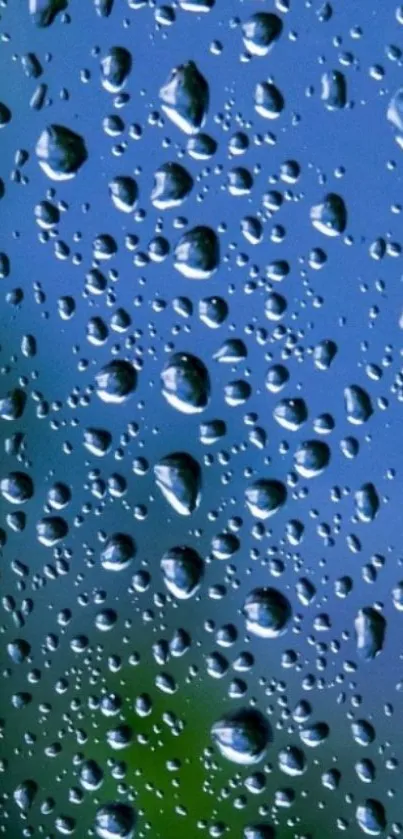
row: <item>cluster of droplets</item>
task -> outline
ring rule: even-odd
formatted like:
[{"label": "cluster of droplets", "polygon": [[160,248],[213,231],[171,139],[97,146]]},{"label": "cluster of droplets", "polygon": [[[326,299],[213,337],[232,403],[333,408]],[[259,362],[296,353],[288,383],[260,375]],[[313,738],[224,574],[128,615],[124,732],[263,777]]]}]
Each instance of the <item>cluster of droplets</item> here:
[{"label": "cluster of droplets", "polygon": [[[367,313],[362,301],[371,283],[351,275],[345,253],[361,252],[358,272],[371,276],[372,266],[402,253],[388,232],[367,241],[356,208],[354,178],[343,166],[316,167],[294,139],[305,119],[294,108],[292,48],[308,33],[295,31],[291,3],[279,0],[268,9],[222,9],[212,0],[185,0],[165,5],[127,0],[123,14],[118,0],[93,0],[90,11],[102,48],[88,40],[97,69],[79,74],[97,103],[62,88],[60,109],[53,100],[52,34],[81,27],[81,10],[68,0],[27,0],[26,26],[33,24],[35,51],[12,56],[31,88],[29,102],[38,129],[25,148],[15,149],[10,183],[0,182],[3,204],[23,185],[28,197],[12,239],[40,252],[43,277],[25,261],[26,278],[19,279],[19,252],[0,253],[10,351],[4,339],[0,412],[5,458],[0,484],[3,511],[0,545],[10,564],[4,573],[4,743],[13,742],[13,718],[36,713],[15,745],[0,752],[0,768],[7,780],[2,801],[4,835],[75,834],[117,839],[206,831],[214,839],[226,834],[251,839],[275,839],[284,829],[297,839],[323,834],[401,835],[402,825],[390,817],[396,790],[383,788],[378,769],[396,770],[400,763],[384,731],[396,708],[390,703],[364,711],[366,679],[380,679],[379,660],[399,662],[391,630],[403,609],[403,582],[395,575],[388,591],[382,581],[394,547],[382,529],[397,469],[380,464],[383,437],[394,423],[382,420],[392,400],[403,401],[403,375],[393,342],[361,341],[362,324],[372,331],[387,304],[386,281],[375,276],[376,300]],[[359,59],[346,50],[332,66],[321,54],[306,90],[306,109],[317,100],[316,142],[333,131],[347,144],[349,119],[361,106],[353,98]],[[403,148],[403,88],[385,86],[383,133]],[[58,763],[56,784],[71,784],[65,796],[42,779],[38,753],[43,741],[45,757]],[[214,70],[212,62],[234,49],[243,73],[234,81]],[[315,9],[310,1],[303,10],[318,31],[338,16],[328,2]],[[0,127],[24,143],[12,103],[0,103]],[[147,37],[156,51],[138,97],[138,56]],[[164,76],[157,58],[177,26],[180,34]],[[200,28],[202,45],[211,26],[218,35],[208,51],[191,46]],[[25,311],[29,294],[40,309],[27,330]],[[69,84],[74,90],[73,69],[64,55],[58,57]],[[337,790],[342,814],[334,815],[326,795]],[[245,814],[232,825],[227,803]],[[99,99],[109,112],[95,125]],[[391,45],[388,59],[401,62],[401,50]],[[385,73],[378,64],[368,74],[379,82]],[[358,45],[363,33],[357,25],[349,34]],[[333,32],[333,47],[340,49],[343,38]],[[362,794],[363,784],[373,784],[373,795]],[[395,25],[403,24],[403,10],[396,10]],[[381,595],[368,588],[379,580]],[[141,98],[149,100],[142,119]]]}]

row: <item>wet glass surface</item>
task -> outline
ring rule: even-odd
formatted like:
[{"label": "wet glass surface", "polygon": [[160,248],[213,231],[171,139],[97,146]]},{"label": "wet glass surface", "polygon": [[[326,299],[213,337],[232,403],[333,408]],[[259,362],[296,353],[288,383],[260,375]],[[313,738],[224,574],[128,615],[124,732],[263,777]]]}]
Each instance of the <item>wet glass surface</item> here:
[{"label": "wet glass surface", "polygon": [[369,2],[275,3],[181,0],[167,5],[139,0],[1,0],[0,162],[2,225],[0,256],[1,323],[0,440],[1,547],[0,834],[6,837],[102,837],[293,839],[400,835],[403,568],[401,551],[402,305],[401,267],[403,107],[401,80],[403,7]]}]

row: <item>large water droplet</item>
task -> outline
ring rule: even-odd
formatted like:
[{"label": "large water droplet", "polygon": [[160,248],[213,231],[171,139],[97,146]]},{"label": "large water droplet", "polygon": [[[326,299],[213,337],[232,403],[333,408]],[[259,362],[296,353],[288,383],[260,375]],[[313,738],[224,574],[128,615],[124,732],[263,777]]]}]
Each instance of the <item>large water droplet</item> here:
[{"label": "large water droplet", "polygon": [[261,82],[256,85],[254,97],[255,105],[255,109],[258,114],[264,118],[273,120],[278,118],[283,110],[285,105],[284,98],[281,92],[273,83],[265,82]]},{"label": "large water droplet", "polygon": [[357,644],[357,651],[364,660],[368,661],[374,658],[382,651],[384,643],[386,631],[386,622],[384,617],[372,607],[365,607],[359,611],[355,621],[355,628]]},{"label": "large water droplet", "polygon": [[189,279],[200,280],[208,279],[218,268],[220,257],[219,243],[216,234],[211,228],[204,226],[197,226],[183,235],[176,246],[174,254],[175,260],[175,268],[184,276]]},{"label": "large water droplet", "polygon": [[113,802],[100,807],[97,811],[95,821],[95,829],[97,836],[101,839],[132,839],[137,817],[134,809],[130,806],[120,802]]},{"label": "large water droplet", "polygon": [[137,374],[133,365],[126,361],[122,360],[114,360],[103,367],[96,375],[96,384],[97,394],[102,401],[106,403],[119,404],[123,403],[134,392],[137,382]]},{"label": "large water droplet", "polygon": [[105,90],[112,93],[117,93],[124,87],[131,70],[132,64],[132,57],[130,53],[126,48],[120,47],[112,47],[103,59],[101,63],[102,83]]},{"label": "large water droplet", "polygon": [[297,449],[294,456],[294,461],[296,470],[303,478],[312,478],[320,475],[328,465],[330,458],[330,450],[327,444],[317,440],[312,440],[301,443]]},{"label": "large water droplet", "polygon": [[379,835],[386,827],[386,818],[384,806],[379,801],[372,799],[367,799],[365,802],[357,807],[356,814],[357,823],[363,832],[368,835]]},{"label": "large water droplet", "polygon": [[171,454],[161,459],[154,467],[154,472],[157,484],[166,499],[174,510],[181,515],[190,515],[199,505],[201,498],[201,469],[197,461],[190,454],[180,452]]},{"label": "large water droplet", "polygon": [[47,27],[51,25],[59,13],[68,7],[68,0],[29,0],[29,11],[35,24],[39,27]]},{"label": "large water droplet", "polygon": [[181,546],[172,548],[164,554],[161,560],[161,567],[165,584],[168,590],[178,599],[188,599],[194,595],[200,586],[204,571],[204,564],[202,559],[198,553],[192,548],[185,546]]},{"label": "large water droplet", "polygon": [[231,762],[244,765],[250,765],[259,762],[264,756],[271,734],[269,725],[263,714],[256,709],[242,709],[231,714],[226,715],[213,725],[211,731],[212,737],[222,755]]},{"label": "large water droplet", "polygon": [[296,398],[292,399],[283,399],[277,404],[273,412],[274,419],[283,427],[291,431],[297,431],[308,418],[308,413],[305,401],[300,398]]},{"label": "large water droplet", "polygon": [[137,202],[138,192],[137,182],[132,177],[126,176],[118,176],[109,182],[109,192],[114,206],[119,210],[126,213],[132,212]]},{"label": "large water droplet", "polygon": [[322,92],[321,97],[327,109],[331,111],[341,109],[345,107],[347,99],[347,88],[345,76],[340,71],[336,70],[336,71],[327,72],[322,77]]},{"label": "large water droplet", "polygon": [[0,481],[0,490],[2,495],[9,503],[16,504],[22,504],[29,500],[32,497],[34,490],[32,479],[26,473],[16,472],[11,472],[8,476]]},{"label": "large water droplet", "polygon": [[49,178],[56,181],[72,179],[87,159],[87,149],[83,138],[69,128],[55,124],[51,124],[43,131],[38,140],[36,147],[36,153],[40,166]]},{"label": "large water droplet", "polygon": [[283,27],[281,19],[276,14],[265,12],[257,12],[250,17],[242,26],[242,31],[245,48],[253,55],[260,56],[266,56],[280,35]]},{"label": "large water droplet", "polygon": [[287,496],[287,491],[285,486],[282,482],[275,480],[261,479],[256,481],[248,487],[245,492],[245,497],[246,503],[250,511],[255,517],[263,520],[275,514],[285,503]]},{"label": "large water droplet", "polygon": [[209,102],[209,85],[192,60],[173,69],[168,80],[160,89],[160,96],[163,110],[176,126],[187,134],[197,133],[204,123],[206,118]]},{"label": "large water droplet", "polygon": [[183,413],[190,414],[198,413],[205,409],[208,403],[210,391],[210,382],[208,370],[200,359],[193,355],[176,353],[167,362],[161,374],[162,386],[162,393],[170,405]]},{"label": "large water droplet", "polygon": [[119,571],[125,569],[134,557],[136,550],[135,544],[131,536],[121,533],[115,533],[108,539],[104,548],[101,554],[101,562],[103,569],[111,571]]},{"label": "large water droplet", "polygon": [[151,200],[153,204],[157,209],[164,210],[174,207],[179,206],[189,194],[193,185],[193,180],[191,176],[185,168],[179,164],[174,162],[169,162],[162,165],[154,174],[155,184],[151,196]]},{"label": "large water droplet", "polygon": [[246,617],[246,626],[249,632],[261,638],[275,638],[283,634],[291,617],[291,605],[287,598],[279,591],[273,588],[268,587],[266,588],[256,588],[249,594],[245,602],[243,611]]},{"label": "large water droplet", "polygon": [[350,423],[357,425],[363,424],[371,417],[373,410],[370,397],[364,389],[357,385],[352,385],[344,389],[345,410],[346,408],[347,418]]},{"label": "large water droplet", "polygon": [[334,193],[328,193],[325,197],[322,203],[314,206],[311,209],[310,215],[313,226],[320,232],[330,237],[334,237],[343,233],[347,224],[347,211],[343,199],[338,195]]}]

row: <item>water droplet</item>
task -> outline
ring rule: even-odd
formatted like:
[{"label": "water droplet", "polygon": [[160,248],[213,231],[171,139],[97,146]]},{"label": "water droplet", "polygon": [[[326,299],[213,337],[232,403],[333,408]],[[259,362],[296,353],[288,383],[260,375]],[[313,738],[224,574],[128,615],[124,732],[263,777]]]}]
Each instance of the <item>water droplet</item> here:
[{"label": "water droplet", "polygon": [[100,807],[97,811],[95,821],[95,832],[100,839],[130,839],[133,835],[137,817],[134,809],[129,805],[118,802],[113,802]]},{"label": "water droplet", "polygon": [[357,425],[367,422],[373,412],[371,400],[366,391],[358,385],[353,385],[345,388],[344,393],[345,406],[347,417],[350,423]]},{"label": "water droplet", "polygon": [[122,360],[114,360],[103,367],[96,375],[96,384],[97,394],[104,403],[120,404],[126,401],[136,388],[137,380],[137,374],[133,365],[126,361]]},{"label": "water droplet", "polygon": [[316,440],[302,442],[295,452],[294,459],[296,471],[304,478],[312,478],[317,476],[323,472],[327,466],[330,460],[330,450],[327,444]]},{"label": "water droplet", "polygon": [[157,484],[165,498],[174,510],[181,515],[189,515],[196,510],[200,503],[201,497],[201,469],[197,461],[190,454],[180,452],[171,454],[161,459],[154,467],[154,472]]},{"label": "water droplet", "polygon": [[199,588],[201,583],[204,571],[204,565],[203,561],[197,552],[192,548],[185,546],[181,546],[172,548],[164,554],[161,560],[161,567],[165,584],[168,590],[178,599],[187,599],[193,596]]},{"label": "water droplet", "polygon": [[174,254],[175,258],[175,267],[186,279],[202,280],[210,278],[217,269],[219,264],[220,255],[219,244],[216,234],[211,228],[204,226],[197,226],[183,235],[176,246]]},{"label": "water droplet", "polygon": [[126,213],[131,213],[134,209],[137,203],[138,191],[137,183],[132,177],[126,176],[116,176],[109,184],[109,192],[114,206],[119,210]]},{"label": "water droplet", "polygon": [[212,726],[211,733],[214,741],[223,757],[234,763],[245,765],[252,765],[262,760],[271,737],[270,727],[262,713],[255,709],[242,709],[222,718]]},{"label": "water droplet", "polygon": [[386,622],[384,617],[372,607],[365,607],[359,611],[355,621],[355,628],[357,644],[357,651],[364,660],[368,661],[374,658],[382,651],[384,643],[386,631]]},{"label": "water droplet", "polygon": [[39,27],[47,27],[51,25],[59,13],[68,7],[68,0],[29,0],[29,11],[34,23]]},{"label": "water droplet", "polygon": [[291,617],[291,606],[289,601],[278,589],[269,588],[255,588],[248,596],[244,605],[244,612],[246,619],[246,626],[248,631],[257,636],[263,638],[275,638],[281,636],[286,631],[287,625]]},{"label": "water droplet", "polygon": [[40,166],[49,178],[56,181],[68,180],[74,177],[87,159],[87,149],[83,138],[69,128],[55,124],[51,124],[43,131],[38,140],[36,147],[36,153]]},{"label": "water droplet", "polygon": [[193,185],[193,179],[187,170],[179,164],[174,162],[170,162],[164,164],[155,171],[154,178],[155,181],[153,190],[151,194],[151,200],[153,204],[157,209],[164,210],[179,206],[191,192]]},{"label": "water droplet", "polygon": [[210,381],[207,369],[201,360],[192,354],[176,353],[167,362],[161,374],[162,386],[162,392],[165,398],[170,405],[180,411],[187,414],[199,413],[207,407],[210,393]]},{"label": "water droplet", "polygon": [[298,398],[293,399],[283,399],[277,404],[273,412],[274,419],[284,428],[291,431],[297,431],[308,418],[308,414],[305,400]]},{"label": "water droplet", "polygon": [[322,203],[314,206],[311,209],[310,215],[313,226],[320,232],[330,237],[339,236],[344,232],[347,224],[347,211],[343,199],[338,195],[334,193],[328,193],[325,197]]},{"label": "water droplet", "polygon": [[265,82],[261,82],[256,85],[254,97],[256,112],[261,116],[267,119],[273,120],[278,118],[281,114],[284,108],[285,104],[284,98],[281,92],[273,83]]},{"label": "water droplet", "polygon": [[129,51],[123,47],[112,47],[102,60],[101,64],[102,84],[105,90],[112,93],[117,93],[121,91],[125,85],[131,70],[132,64],[132,57]]},{"label": "water droplet", "polygon": [[260,479],[249,486],[245,492],[245,497],[246,503],[251,513],[257,518],[263,520],[275,514],[285,503],[287,496],[287,491],[285,486],[282,482],[275,480]]},{"label": "water droplet", "polygon": [[364,803],[358,806],[356,812],[356,819],[359,826],[363,832],[369,835],[378,835],[383,832],[386,826],[386,819],[384,807],[379,801],[372,799],[367,799]]},{"label": "water droplet", "polygon": [[341,109],[346,106],[347,96],[347,88],[345,76],[340,71],[336,70],[336,71],[327,72],[322,77],[322,93],[321,97],[327,109],[331,111]]},{"label": "water droplet", "polygon": [[126,534],[120,533],[115,533],[108,539],[104,548],[101,554],[101,564],[104,569],[110,571],[117,571],[124,570],[129,564],[135,555],[136,547],[132,537]]},{"label": "water droplet", "polygon": [[209,87],[207,81],[202,75],[192,60],[173,69],[168,80],[159,91],[163,110],[176,126],[187,134],[193,134],[198,132],[205,122],[209,103]]},{"label": "water droplet", "polygon": [[261,56],[267,55],[271,49],[274,43],[280,36],[283,28],[281,19],[276,15],[272,13],[262,12],[257,12],[250,17],[242,26],[243,39],[245,47],[252,55]]}]

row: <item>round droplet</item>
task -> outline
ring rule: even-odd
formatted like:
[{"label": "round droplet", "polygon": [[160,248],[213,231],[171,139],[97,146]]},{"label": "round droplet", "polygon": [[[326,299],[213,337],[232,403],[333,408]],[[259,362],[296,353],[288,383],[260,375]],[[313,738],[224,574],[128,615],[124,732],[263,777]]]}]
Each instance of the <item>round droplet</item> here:
[{"label": "round droplet", "polygon": [[245,765],[252,765],[263,759],[271,736],[269,724],[263,714],[256,709],[242,709],[231,714],[226,715],[213,725],[211,731],[212,738],[217,746],[222,756],[234,763]]},{"label": "round droplet", "polygon": [[356,819],[359,826],[364,833],[368,835],[378,835],[383,832],[386,827],[386,819],[385,810],[382,804],[378,801],[374,799],[367,799],[364,803],[358,806],[356,812]]},{"label": "round droplet", "polygon": [[40,136],[36,146],[36,152],[39,163],[46,175],[51,179],[57,181],[72,179],[87,159],[87,151],[84,140],[81,136],[64,126],[53,124],[45,129]]},{"label": "round droplet", "polygon": [[329,193],[320,204],[313,206],[310,213],[311,221],[314,227],[320,232],[330,237],[339,236],[344,232],[347,224],[347,212],[345,204],[342,198],[338,195],[334,193]]},{"label": "round droplet", "polygon": [[193,180],[191,176],[185,168],[179,164],[174,162],[170,162],[162,165],[154,174],[154,187],[150,197],[153,204],[157,209],[164,210],[179,206],[190,193],[193,186]]},{"label": "round droplet", "polygon": [[390,123],[401,133],[403,133],[403,88],[399,88],[396,92],[392,97],[389,103],[387,111],[387,118]]},{"label": "round droplet", "polygon": [[285,486],[282,482],[275,480],[260,479],[249,486],[245,492],[245,498],[247,506],[252,514],[256,518],[264,520],[273,515],[284,505],[287,497],[287,491]]},{"label": "round droplet", "polygon": [[224,322],[228,316],[229,311],[227,302],[223,298],[214,296],[202,299],[199,304],[199,315],[201,320],[209,327],[213,329],[219,328]]},{"label": "round droplet", "polygon": [[295,469],[303,478],[312,478],[317,476],[323,472],[327,466],[330,460],[330,450],[327,444],[316,440],[302,442],[297,449],[294,456]]},{"label": "round droplet", "polygon": [[108,539],[104,548],[101,554],[101,562],[102,566],[105,570],[114,571],[124,570],[129,564],[135,555],[136,549],[135,544],[131,536],[121,533],[115,533]]},{"label": "round droplet", "polygon": [[315,366],[320,370],[328,370],[332,363],[337,353],[337,345],[331,340],[326,339],[322,341],[315,347],[313,355]]},{"label": "round droplet", "polygon": [[278,402],[273,412],[273,416],[280,426],[291,431],[297,431],[306,421],[308,417],[308,413],[305,401],[300,398],[295,398],[293,399],[284,399]]},{"label": "round droplet", "polygon": [[118,802],[113,802],[100,807],[97,811],[95,821],[95,832],[100,839],[130,839],[133,835],[137,817],[135,811],[131,806]]},{"label": "round droplet", "polygon": [[52,547],[60,541],[64,539],[68,532],[68,526],[66,522],[63,518],[57,516],[43,517],[37,524],[36,528],[38,541],[43,545],[47,547]]},{"label": "round droplet", "polygon": [[275,831],[273,827],[268,824],[265,824],[257,824],[249,825],[244,828],[243,835],[243,839],[275,839]]},{"label": "round droplet", "polygon": [[203,577],[204,569],[204,562],[198,553],[192,548],[185,546],[181,546],[172,548],[164,554],[161,560],[161,566],[164,582],[167,588],[172,595],[178,599],[188,599],[194,595],[199,588]]},{"label": "round droplet", "polygon": [[137,374],[133,365],[126,361],[122,360],[114,360],[103,367],[100,372],[96,374],[96,384],[97,394],[102,401],[106,403],[117,404],[123,403],[132,394],[136,387],[137,381]]},{"label": "round droplet", "polygon": [[279,590],[268,587],[266,588],[256,588],[249,594],[245,602],[243,611],[246,617],[246,625],[249,632],[261,638],[275,638],[280,636],[286,631],[287,625],[291,617],[291,605],[287,598]]},{"label": "round droplet", "polygon": [[32,780],[23,781],[14,791],[13,796],[14,800],[17,805],[22,811],[27,812],[31,807],[38,791],[38,784]]},{"label": "round droplet", "polygon": [[83,442],[86,449],[92,454],[98,457],[102,457],[106,455],[110,449],[112,442],[112,435],[106,429],[88,428],[83,431]]},{"label": "round droplet", "polygon": [[21,664],[27,659],[30,654],[31,650],[31,646],[28,642],[23,639],[17,639],[7,644],[7,650],[8,654],[12,660],[16,664]]},{"label": "round droplet", "polygon": [[101,70],[102,84],[105,90],[112,93],[116,93],[122,90],[125,85],[131,70],[132,64],[132,57],[130,53],[126,48],[120,47],[112,47],[107,54],[101,61]]},{"label": "round droplet", "polygon": [[301,741],[307,746],[314,748],[318,747],[326,740],[329,735],[329,727],[326,723],[318,722],[311,726],[303,729],[300,732]]},{"label": "round droplet", "polygon": [[116,176],[109,184],[109,192],[114,206],[119,210],[126,213],[131,213],[134,209],[136,205],[138,196],[138,189],[136,181],[132,177],[126,176]]},{"label": "round droplet", "polygon": [[0,490],[2,495],[9,503],[16,504],[22,504],[28,501],[33,496],[34,488],[33,482],[28,474],[20,472],[11,472],[8,476],[0,481]]},{"label": "round droplet", "polygon": [[276,14],[265,12],[257,12],[250,17],[242,26],[242,30],[244,45],[251,55],[264,56],[270,51],[275,41],[279,38],[283,28],[281,19]]},{"label": "round droplet", "polygon": [[174,260],[175,267],[183,276],[189,279],[202,280],[210,278],[217,269],[219,264],[220,256],[219,243],[216,234],[211,228],[204,226],[197,226],[183,235],[176,246],[174,254],[175,262]]},{"label": "round droplet", "polygon": [[104,774],[101,768],[97,762],[91,759],[89,760],[85,760],[80,767],[79,776],[79,780],[84,789],[91,792],[100,788],[103,782]]},{"label": "round droplet", "polygon": [[217,142],[207,134],[202,133],[190,137],[187,143],[187,149],[188,153],[193,159],[200,160],[208,160],[217,152]]},{"label": "round droplet", "polygon": [[161,374],[162,386],[162,392],[165,398],[170,405],[180,411],[187,414],[199,413],[207,407],[210,393],[210,380],[207,368],[200,359],[192,354],[175,353],[166,364]]},{"label": "round droplet", "polygon": [[279,752],[278,760],[279,768],[286,774],[292,777],[300,776],[306,771],[306,761],[304,753],[300,748],[293,746],[288,746]]}]

